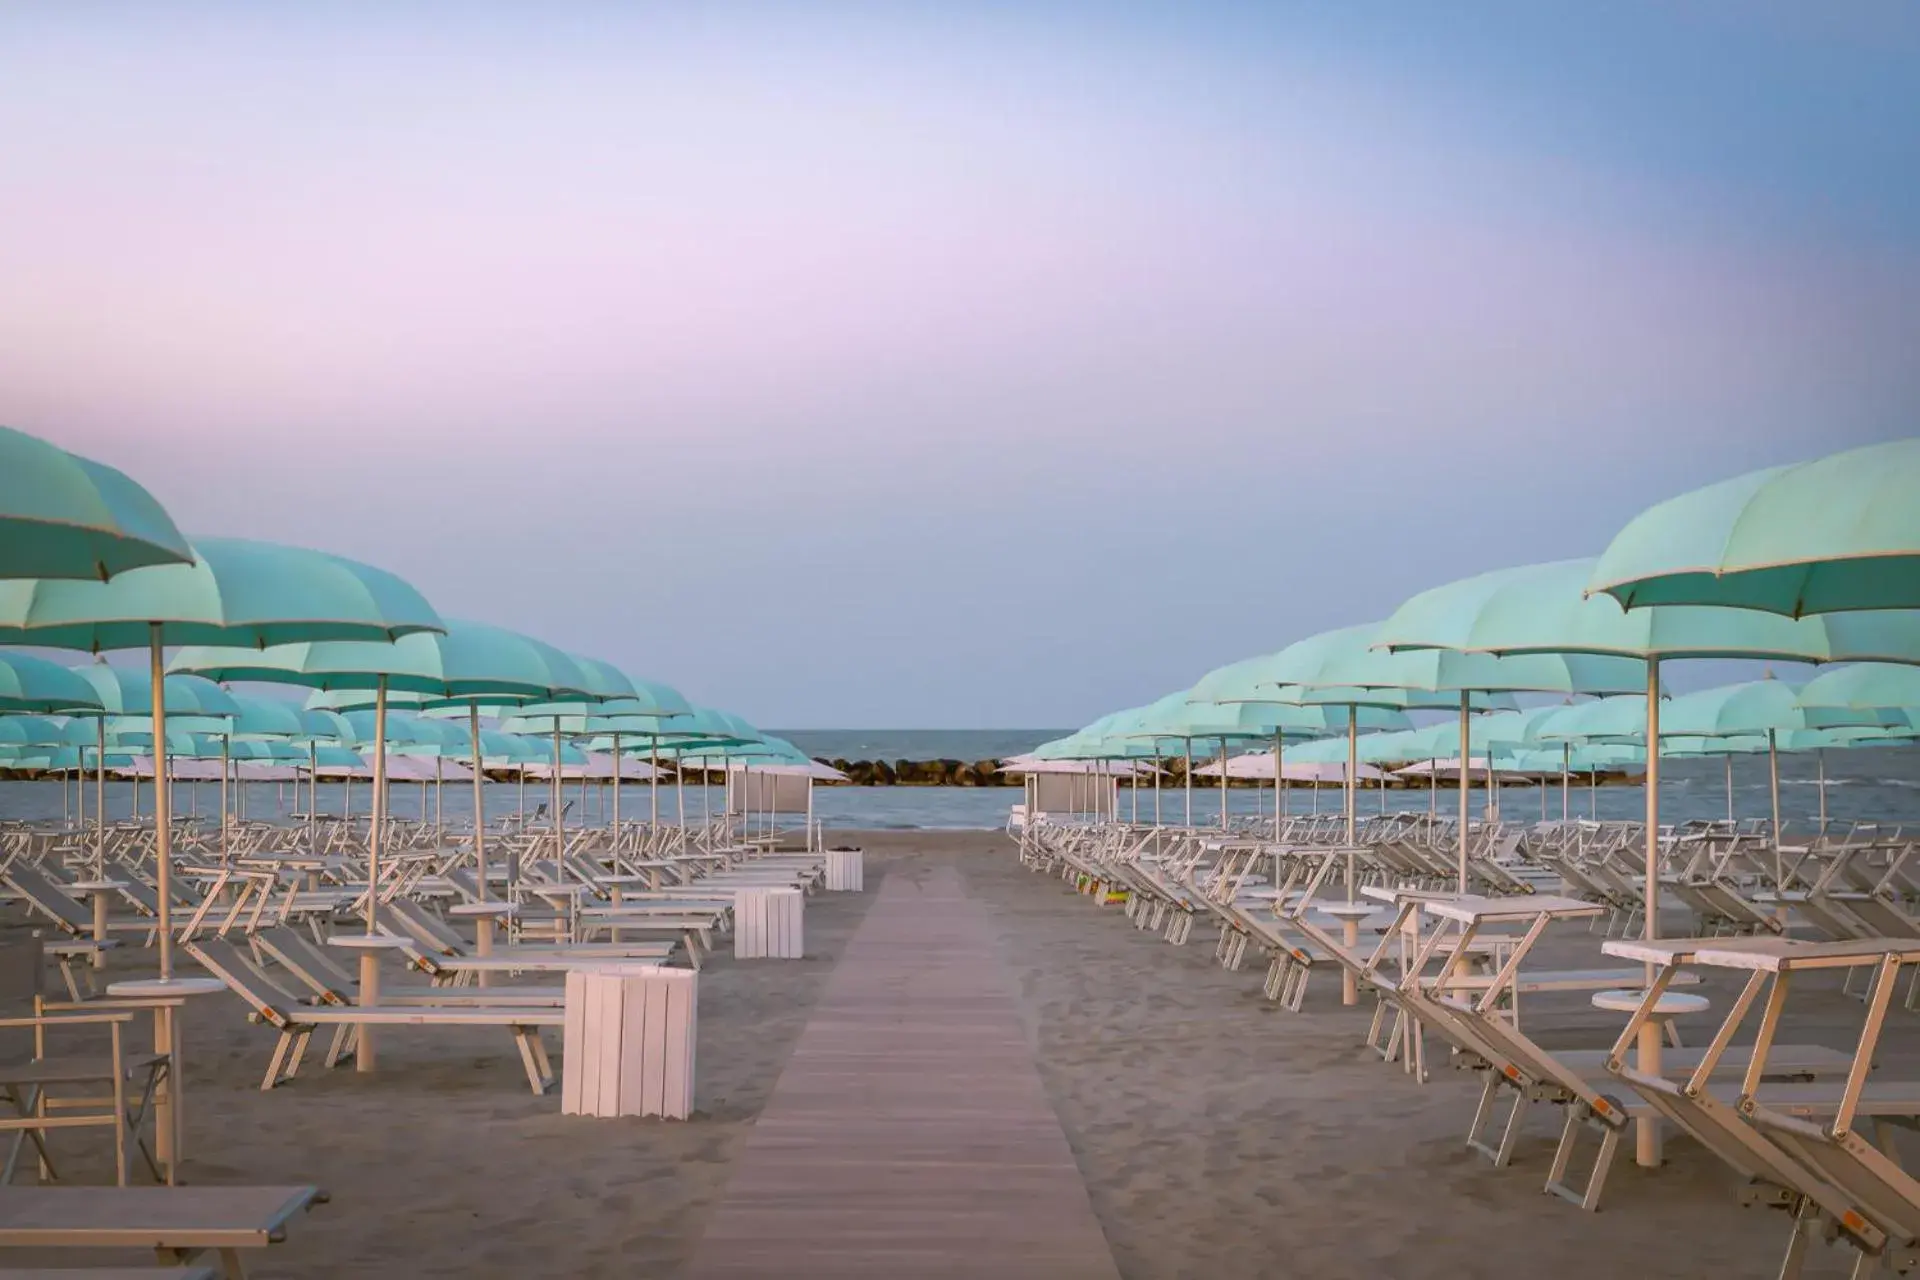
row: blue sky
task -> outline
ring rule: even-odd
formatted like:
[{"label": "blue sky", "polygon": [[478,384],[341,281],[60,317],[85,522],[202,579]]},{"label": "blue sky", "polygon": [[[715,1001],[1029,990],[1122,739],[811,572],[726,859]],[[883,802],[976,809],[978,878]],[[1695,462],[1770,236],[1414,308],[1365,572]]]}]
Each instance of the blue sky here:
[{"label": "blue sky", "polygon": [[1379,617],[1419,588],[1490,567],[1590,553],[1640,507],[1721,475],[1913,432],[1920,399],[1920,18],[1909,4],[1243,5],[408,5],[355,9],[160,4],[12,7],[0,15],[0,420],[119,463],[148,483],[192,531],[278,538],[342,551],[403,572],[447,613],[516,626],[770,724],[957,727],[1078,723],[1318,630]]}]

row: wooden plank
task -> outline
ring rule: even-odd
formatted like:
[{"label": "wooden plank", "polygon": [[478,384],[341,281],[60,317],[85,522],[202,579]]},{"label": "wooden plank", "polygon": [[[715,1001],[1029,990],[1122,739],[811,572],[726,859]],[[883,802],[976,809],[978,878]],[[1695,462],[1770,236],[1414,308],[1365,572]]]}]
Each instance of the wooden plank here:
[{"label": "wooden plank", "polygon": [[1066,1139],[1046,1097],[986,916],[950,868],[918,880],[889,876],[834,973],[755,1127],[687,1272],[691,1280],[783,1275],[959,1277],[998,1274],[1115,1280],[1116,1270]]}]

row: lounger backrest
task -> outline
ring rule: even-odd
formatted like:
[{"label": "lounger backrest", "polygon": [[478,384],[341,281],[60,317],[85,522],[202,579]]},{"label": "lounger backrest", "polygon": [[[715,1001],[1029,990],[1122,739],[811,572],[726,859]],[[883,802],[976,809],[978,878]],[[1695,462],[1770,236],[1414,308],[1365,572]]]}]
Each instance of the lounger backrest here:
[{"label": "lounger backrest", "polygon": [[334,961],[300,933],[283,925],[257,931],[249,936],[256,946],[283,967],[306,987],[310,993],[340,1003],[350,1000],[355,992],[355,983]]},{"label": "lounger backrest", "polygon": [[284,1010],[298,1007],[298,1001],[282,990],[262,973],[252,959],[230,942],[218,938],[184,943],[184,949],[212,974],[219,978],[265,1020],[282,1029],[294,1020]]},{"label": "lounger backrest", "polygon": [[24,897],[33,908],[49,916],[65,931],[75,934],[91,934],[92,920],[90,912],[65,893],[39,868],[16,862],[5,871],[5,882]]},{"label": "lounger backrest", "polygon": [[430,942],[449,954],[464,954],[467,949],[463,939],[432,912],[418,903],[408,900],[395,900],[388,905],[394,915],[407,923],[410,932],[423,941]]},{"label": "lounger backrest", "polygon": [[405,909],[414,905],[397,901],[381,904],[376,917],[381,927],[416,942],[421,950],[441,955],[459,954],[465,950],[457,945],[450,945],[420,919],[417,909],[410,911]]}]

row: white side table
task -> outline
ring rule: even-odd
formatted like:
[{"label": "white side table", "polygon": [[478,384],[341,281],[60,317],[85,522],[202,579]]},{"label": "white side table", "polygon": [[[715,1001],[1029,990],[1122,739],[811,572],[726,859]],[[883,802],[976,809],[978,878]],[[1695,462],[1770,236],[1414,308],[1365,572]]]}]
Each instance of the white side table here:
[{"label": "white side table", "polygon": [[[1673,1020],[1678,1016],[1705,1011],[1711,1005],[1704,996],[1668,991],[1661,995],[1647,1021],[1639,1030],[1634,1069],[1650,1075],[1659,1075],[1663,1037],[1671,1039],[1675,1047],[1681,1046]],[[1656,1167],[1662,1162],[1659,1120],[1650,1116],[1636,1121],[1636,1163],[1643,1167]],[[1633,989],[1610,989],[1593,993],[1590,1001],[1595,1008],[1631,1014],[1641,1008],[1646,991]]]},{"label": "white side table", "polygon": [[[76,882],[66,887],[72,890],[87,895],[91,901],[94,940],[104,945],[108,940],[108,916],[112,896],[123,887],[124,882],[108,879],[99,879]],[[92,964],[95,969],[105,968],[105,945],[93,955]]]},{"label": "white side table", "polygon": [[[1353,902],[1319,905],[1314,908],[1318,913],[1340,920],[1342,928],[1342,942],[1350,953],[1358,948],[1360,921],[1378,914],[1378,908],[1370,903]],[[1342,965],[1342,1003],[1348,1007],[1358,1003],[1357,977],[1349,967]]]},{"label": "white side table", "polygon": [[[406,939],[387,934],[336,934],[328,939],[329,945],[359,951],[359,1002],[362,1007],[373,1007],[379,1004],[379,957],[383,951],[404,949],[408,944]],[[376,1069],[376,1057],[371,1025],[359,1023],[355,1030],[355,1067],[357,1072],[369,1073]]]}]

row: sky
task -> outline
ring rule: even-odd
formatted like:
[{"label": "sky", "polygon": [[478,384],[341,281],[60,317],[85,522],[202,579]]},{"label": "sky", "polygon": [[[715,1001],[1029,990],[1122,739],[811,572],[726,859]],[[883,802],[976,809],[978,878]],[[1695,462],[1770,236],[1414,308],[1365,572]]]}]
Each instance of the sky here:
[{"label": "sky", "polygon": [[1916,432],[1920,376],[1920,8],[1907,4],[1054,4],[387,5],[21,4],[0,8],[0,421],[116,464],[149,486],[186,530],[320,546],[395,570],[446,613],[516,627],[772,726],[956,728],[1078,724],[1323,629],[1381,618],[1412,592],[1485,569],[1593,553],[1643,506],[1726,475]]}]

